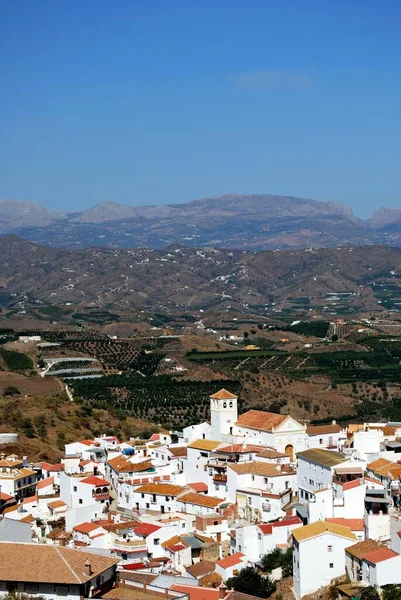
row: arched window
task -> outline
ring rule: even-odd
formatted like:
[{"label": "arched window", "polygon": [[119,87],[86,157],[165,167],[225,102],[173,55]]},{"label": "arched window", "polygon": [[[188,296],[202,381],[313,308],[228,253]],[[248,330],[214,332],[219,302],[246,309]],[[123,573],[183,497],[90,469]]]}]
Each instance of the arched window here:
[{"label": "arched window", "polygon": [[229,406],[231,409],[233,407],[233,403],[234,402],[230,401]]},{"label": "arched window", "polygon": [[225,401],[223,404],[223,408],[227,408],[227,404]]}]

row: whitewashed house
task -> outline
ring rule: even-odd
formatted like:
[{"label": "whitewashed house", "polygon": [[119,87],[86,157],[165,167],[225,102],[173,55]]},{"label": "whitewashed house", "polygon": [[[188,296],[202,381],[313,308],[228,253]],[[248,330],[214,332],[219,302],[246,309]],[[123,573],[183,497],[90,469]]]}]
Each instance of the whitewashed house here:
[{"label": "whitewashed house", "polygon": [[316,522],[296,529],[292,532],[294,549],[293,560],[293,581],[295,595],[298,600],[307,594],[313,593],[322,587],[328,586],[333,579],[345,574],[345,548],[355,541],[355,536],[348,527],[344,527],[323,521]]}]

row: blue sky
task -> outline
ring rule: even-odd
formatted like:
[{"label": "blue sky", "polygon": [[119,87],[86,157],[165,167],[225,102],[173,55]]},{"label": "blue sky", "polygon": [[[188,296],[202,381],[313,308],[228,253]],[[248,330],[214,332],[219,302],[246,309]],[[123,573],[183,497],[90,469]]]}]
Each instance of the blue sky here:
[{"label": "blue sky", "polygon": [[401,206],[400,180],[401,98],[401,2],[397,0],[132,0],[65,2],[21,0],[14,2],[0,1],[0,198],[34,201],[58,210],[82,210],[103,201],[143,204],[179,202],[226,192],[291,194],[296,196],[347,202],[360,216],[368,216],[377,206]]}]

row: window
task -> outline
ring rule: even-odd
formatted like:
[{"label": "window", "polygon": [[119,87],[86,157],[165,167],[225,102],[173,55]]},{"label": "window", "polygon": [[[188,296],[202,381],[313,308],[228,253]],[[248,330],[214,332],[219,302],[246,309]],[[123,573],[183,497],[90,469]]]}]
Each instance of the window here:
[{"label": "window", "polygon": [[334,563],[329,563],[329,568],[332,568],[330,569],[334,568]]},{"label": "window", "polygon": [[332,552],[333,548],[333,547],[332,545],[328,545],[327,548],[328,552]]},{"label": "window", "polygon": [[223,408],[227,408],[227,404],[225,401],[223,404]]},{"label": "window", "polygon": [[83,504],[83,500],[81,499],[79,499],[79,504],[82,505]]},{"label": "window", "polygon": [[73,491],[76,492],[77,492],[77,486],[73,486]]},{"label": "window", "polygon": [[261,533],[258,533],[258,539],[261,540],[262,538],[262,537]]},{"label": "window", "polygon": [[233,407],[233,403],[234,402],[230,401],[229,406],[231,409]]},{"label": "window", "polygon": [[156,494],[153,494],[152,497],[152,502],[154,502],[155,504],[156,500]]},{"label": "window", "polygon": [[144,499],[145,498],[145,494],[143,493],[141,493],[141,498]]},{"label": "window", "polygon": [[240,544],[238,547],[238,551],[241,552],[242,551],[242,547]]},{"label": "window", "polygon": [[248,499],[248,504],[251,505],[252,505],[252,499],[250,496]]},{"label": "window", "polygon": [[160,544],[160,538],[155,538],[154,541],[154,545],[156,546]]},{"label": "window", "polygon": [[301,498],[304,498],[304,491],[302,490],[300,490],[300,494]]},{"label": "window", "polygon": [[314,481],[311,479],[309,479],[309,483],[310,485],[314,485]]},{"label": "window", "polygon": [[265,477],[264,479],[264,483],[267,484],[268,482],[268,478]]},{"label": "window", "polygon": [[251,477],[252,481],[255,481],[255,477],[253,474]]},{"label": "window", "polygon": [[323,443],[323,438],[320,438],[319,440],[319,444],[322,445]]},{"label": "window", "polygon": [[285,481],[285,489],[288,490],[289,488],[289,481]]}]

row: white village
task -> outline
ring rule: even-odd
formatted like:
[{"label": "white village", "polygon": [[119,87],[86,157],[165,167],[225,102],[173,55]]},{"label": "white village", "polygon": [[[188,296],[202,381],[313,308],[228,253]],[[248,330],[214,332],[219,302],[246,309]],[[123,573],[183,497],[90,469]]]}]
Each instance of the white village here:
[{"label": "white village", "polygon": [[106,598],[216,600],[249,600],[260,597],[251,582],[245,593],[231,588],[235,578],[257,575],[261,589],[274,589],[287,579],[294,598],[319,598],[321,590],[335,588],[335,598],[359,598],[364,588],[384,589],[401,583],[401,535],[400,498],[401,464],[401,422],[385,423],[306,425],[287,415],[251,410],[238,416],[237,397],[224,389],[210,397],[211,422],[196,423],[177,432],[159,431],[146,440],[123,440],[107,435],[66,444],[64,456],[59,464],[31,463],[28,457],[0,455],[0,596],[22,593],[48,599],[63,597],[72,600],[97,597]]}]

